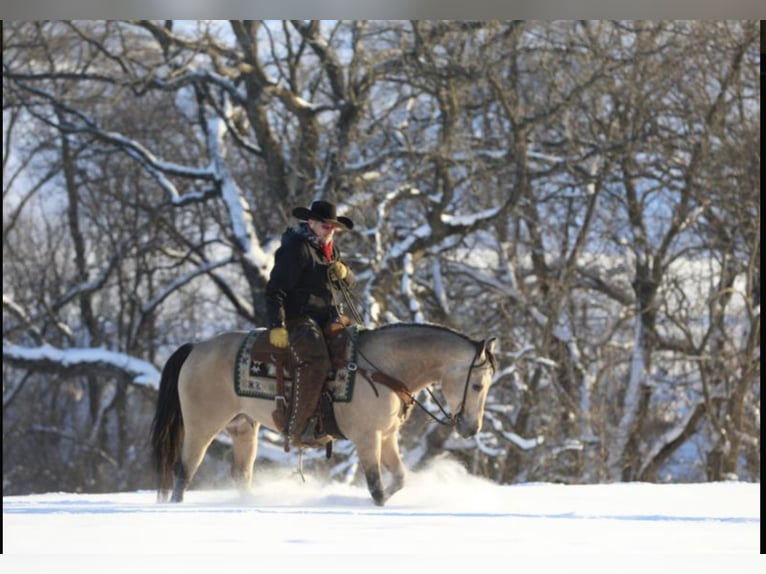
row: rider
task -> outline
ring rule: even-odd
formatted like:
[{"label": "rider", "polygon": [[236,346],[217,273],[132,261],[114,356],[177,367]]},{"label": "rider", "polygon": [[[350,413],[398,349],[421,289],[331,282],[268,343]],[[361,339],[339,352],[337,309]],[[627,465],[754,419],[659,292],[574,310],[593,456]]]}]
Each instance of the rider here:
[{"label": "rider", "polygon": [[282,237],[281,245],[276,252],[274,266],[266,286],[266,304],[269,321],[269,342],[277,348],[289,347],[296,366],[293,375],[293,401],[286,432],[289,441],[296,446],[311,446],[323,443],[322,438],[314,436],[313,425],[307,426],[321,395],[323,385],[331,369],[331,363],[323,332],[333,322],[347,321],[346,317],[341,317],[334,303],[333,283],[342,281],[350,288],[356,281],[348,266],[341,261],[340,252],[332,240],[336,231],[353,229],[353,222],[348,218],[336,215],[336,205],[326,201],[314,201],[310,208],[296,207],[292,214],[301,221],[298,227],[287,229]]}]

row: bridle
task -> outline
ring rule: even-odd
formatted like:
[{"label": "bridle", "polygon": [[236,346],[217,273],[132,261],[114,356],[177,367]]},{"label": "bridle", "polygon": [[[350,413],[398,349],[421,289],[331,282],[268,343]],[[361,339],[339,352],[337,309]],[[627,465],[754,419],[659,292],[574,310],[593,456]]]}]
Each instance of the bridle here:
[{"label": "bridle", "polygon": [[[493,355],[487,349],[485,360],[479,364],[475,364],[482,351],[486,350],[486,344],[482,344],[482,348],[477,349],[468,371],[464,385],[463,395],[458,412],[454,416],[449,416],[432,394],[428,388],[427,390],[439,407],[443,414],[448,416],[448,423],[434,419],[441,424],[446,424],[450,426],[456,426],[461,419],[465,406],[468,388],[473,370],[491,368],[494,374],[495,368],[495,363]],[[484,366],[488,364],[490,366]]]},{"label": "bridle", "polygon": [[428,386],[425,389],[444,417],[440,418],[433,413],[411,393],[401,381],[384,373],[377,368],[374,363],[359,350],[358,353],[375,369],[372,373],[356,365],[356,369],[368,380],[377,396],[377,390],[372,382],[381,383],[393,389],[400,397],[405,404],[405,410],[414,403],[435,421],[441,425],[454,427],[458,424],[462,417],[467,396],[467,392],[474,369],[490,368],[494,371],[496,367],[494,357],[487,349],[486,359],[477,365],[477,360],[487,345],[483,345],[476,350],[467,373],[465,380],[462,399],[457,414],[450,415]]}]

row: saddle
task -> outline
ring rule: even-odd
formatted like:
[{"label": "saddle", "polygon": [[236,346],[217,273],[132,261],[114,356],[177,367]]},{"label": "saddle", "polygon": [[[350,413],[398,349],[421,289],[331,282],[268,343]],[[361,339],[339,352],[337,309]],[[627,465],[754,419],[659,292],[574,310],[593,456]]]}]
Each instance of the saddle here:
[{"label": "saddle", "polygon": [[[332,323],[325,329],[324,333],[331,364],[331,369],[323,385],[321,395],[312,417],[315,421],[315,430],[318,435],[330,435],[331,439],[324,444],[329,459],[332,452],[332,439],[339,438],[346,438],[339,429],[334,416],[332,391],[327,387],[335,378],[336,373],[341,369],[349,367],[348,353],[349,345],[353,343],[349,330],[342,323]],[[288,348],[277,348],[269,343],[268,330],[256,337],[251,347],[250,358],[254,365],[273,365],[277,388],[275,399],[275,409],[272,414],[277,430],[285,436],[285,452],[289,451],[289,445],[286,434],[291,405],[292,378],[295,368],[292,355]]]}]

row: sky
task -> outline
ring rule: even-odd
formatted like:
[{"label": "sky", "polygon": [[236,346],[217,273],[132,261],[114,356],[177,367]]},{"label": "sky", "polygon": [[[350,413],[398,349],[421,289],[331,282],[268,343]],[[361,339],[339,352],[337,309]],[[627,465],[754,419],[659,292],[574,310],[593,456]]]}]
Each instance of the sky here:
[{"label": "sky", "polygon": [[3,554],[0,563],[2,573],[83,572],[135,573],[161,571],[183,572],[181,565],[194,566],[194,572],[242,570],[260,574],[271,568],[310,567],[312,572],[384,572],[396,566],[397,572],[418,574],[419,564],[440,572],[474,572],[481,563],[500,572],[606,572],[612,574],[679,572],[747,573],[757,571],[766,563],[760,555],[760,484],[737,482],[682,484],[621,483],[596,485],[530,484],[501,485],[471,475],[447,457],[409,475],[409,483],[382,507],[375,506],[363,484],[324,483],[307,472],[302,480],[295,467],[283,466],[255,473],[251,494],[245,497],[229,486],[212,489],[201,485],[188,491],[183,504],[157,503],[155,491],[92,494],[54,493],[3,497]]}]

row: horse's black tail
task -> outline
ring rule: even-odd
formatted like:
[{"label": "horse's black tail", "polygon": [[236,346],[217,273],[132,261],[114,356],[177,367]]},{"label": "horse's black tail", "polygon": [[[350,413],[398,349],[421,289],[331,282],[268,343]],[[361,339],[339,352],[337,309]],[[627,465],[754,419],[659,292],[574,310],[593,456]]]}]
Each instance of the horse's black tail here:
[{"label": "horse's black tail", "polygon": [[151,429],[151,441],[153,465],[158,478],[158,500],[162,501],[167,500],[168,494],[172,487],[174,465],[180,456],[181,444],[183,436],[183,421],[180,405],[178,386],[178,380],[180,369],[193,348],[193,344],[187,343],[177,349],[167,361],[162,371],[156,409]]}]

